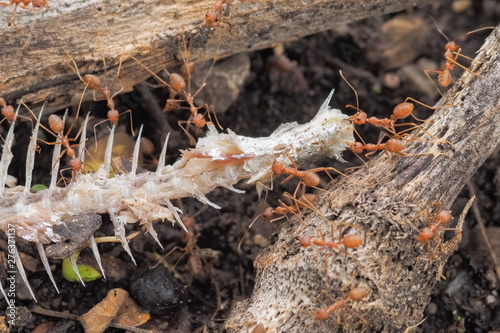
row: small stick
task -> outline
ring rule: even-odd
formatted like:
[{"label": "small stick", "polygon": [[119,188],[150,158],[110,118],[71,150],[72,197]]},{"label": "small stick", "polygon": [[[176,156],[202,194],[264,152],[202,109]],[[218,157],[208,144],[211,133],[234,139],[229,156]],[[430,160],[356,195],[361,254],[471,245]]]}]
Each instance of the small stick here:
[{"label": "small stick", "polygon": [[[497,258],[495,253],[492,248],[491,244],[487,236],[486,230],[484,224],[484,222],[480,213],[477,201],[474,201],[472,205],[473,212],[484,240],[492,259],[498,279],[500,279],[500,266]],[[475,187],[472,182],[469,181],[467,184],[469,191],[472,196],[475,196]]]}]

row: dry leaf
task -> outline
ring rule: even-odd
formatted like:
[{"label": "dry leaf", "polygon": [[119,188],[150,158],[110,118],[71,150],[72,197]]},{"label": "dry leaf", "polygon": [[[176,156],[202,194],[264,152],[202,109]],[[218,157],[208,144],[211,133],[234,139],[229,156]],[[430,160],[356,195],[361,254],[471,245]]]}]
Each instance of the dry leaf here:
[{"label": "dry leaf", "polygon": [[31,332],[32,333],[47,333],[51,332],[56,325],[56,322],[45,322],[35,327]]},{"label": "dry leaf", "polygon": [[150,316],[148,312],[141,312],[138,306],[132,298],[127,297],[124,301],[116,317],[113,321],[118,324],[135,327],[139,326],[145,323],[149,320]]},{"label": "dry leaf", "polygon": [[127,291],[118,288],[110,290],[104,299],[85,314],[80,317],[79,319],[83,326],[86,333],[102,333],[107,328],[109,324],[117,315],[124,302],[129,297]]}]

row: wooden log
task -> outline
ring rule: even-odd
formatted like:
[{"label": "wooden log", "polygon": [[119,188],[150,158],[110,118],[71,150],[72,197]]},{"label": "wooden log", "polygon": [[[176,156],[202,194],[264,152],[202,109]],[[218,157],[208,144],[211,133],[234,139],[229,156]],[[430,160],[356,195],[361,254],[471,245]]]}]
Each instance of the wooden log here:
[{"label": "wooden log", "polygon": [[[383,332],[411,332],[423,318],[423,311],[430,299],[431,290],[441,277],[442,268],[450,255],[457,249],[461,236],[459,231],[451,241],[443,242],[440,234],[426,246],[417,241],[420,232],[432,219],[438,205],[431,203],[441,202],[444,209],[448,209],[470,177],[500,143],[500,26],[486,40],[470,69],[475,75],[467,71],[436,106],[453,105],[436,111],[423,128],[441,139],[436,140],[418,130],[414,134],[432,142],[412,141],[404,152],[408,154],[434,153],[436,155],[402,156],[381,154],[369,161],[368,166],[334,184],[322,195],[314,210],[285,224],[272,238],[272,244],[261,253],[255,263],[257,274],[255,288],[250,299],[238,304],[226,322],[227,332],[251,332],[258,324],[265,328],[265,332]],[[336,242],[341,234],[363,234],[364,242],[359,248],[343,250],[328,249],[312,245],[306,249],[300,245],[299,238],[306,235],[316,236],[318,229],[329,241],[332,237],[330,226],[334,226]],[[314,312],[340,300],[347,300],[324,322],[314,316]],[[363,288],[369,293],[360,301],[354,302],[346,296],[355,288]],[[333,297],[328,298],[323,290]],[[425,209],[431,217],[426,217]]]},{"label": "wooden log", "polygon": [[[101,0],[77,1],[65,0],[49,1],[50,8],[35,11],[18,8],[14,22],[19,28],[19,32],[10,24],[10,17],[14,6],[7,7],[1,6],[0,35],[0,95],[11,103],[22,98],[29,104],[39,104],[46,100],[50,100],[48,112],[77,104],[83,89],[83,84],[67,63],[71,63],[64,50],[71,54],[82,74],[94,74],[100,76],[110,84],[116,75],[118,63],[123,62],[119,78],[123,91],[130,91],[134,85],[143,81],[151,75],[130,58],[135,56],[155,73],[163,68],[177,65],[182,61],[181,52],[184,36],[190,60],[202,60],[265,48],[277,43],[322,31],[363,18],[394,12],[406,8],[407,2],[399,0],[330,1],[312,0],[305,2],[280,0],[248,2],[234,1],[197,0],[188,2],[169,0],[135,1]],[[221,3],[219,16],[220,22],[211,27],[204,25],[205,14],[219,2]],[[414,0],[411,5],[423,5],[433,2],[429,0]],[[119,84],[114,90],[119,90]],[[92,98],[90,93],[86,98]]]}]

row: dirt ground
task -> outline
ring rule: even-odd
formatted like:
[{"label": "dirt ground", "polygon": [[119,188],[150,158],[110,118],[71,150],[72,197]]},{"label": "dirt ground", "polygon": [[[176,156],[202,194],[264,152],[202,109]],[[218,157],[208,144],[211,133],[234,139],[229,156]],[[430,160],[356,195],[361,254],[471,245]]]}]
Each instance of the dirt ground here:
[{"label": "dirt ground", "polygon": [[[294,121],[305,122],[312,118],[332,88],[336,89],[331,105],[351,114],[355,111],[345,109],[346,104],[357,104],[353,92],[342,80],[339,74],[340,69],[357,91],[361,108],[371,116],[388,117],[393,107],[408,96],[432,105],[440,96],[430,81],[422,74],[424,69],[442,68],[445,39],[438,31],[428,15],[432,17],[451,40],[469,31],[487,26],[497,26],[500,16],[500,4],[494,0],[460,1],[456,0],[377,18],[373,18],[284,44],[284,55],[296,65],[284,72],[273,51],[269,49],[249,54],[250,72],[238,97],[227,111],[218,115],[220,124],[242,135],[255,136],[269,135],[280,123]],[[241,196],[222,188],[209,195],[209,199],[221,206],[220,210],[205,207],[194,199],[183,200],[184,213],[195,218],[196,247],[184,256],[183,233],[166,222],[155,224],[163,249],[150,237],[142,235],[130,241],[137,268],[119,245],[109,243],[100,246],[109,278],[87,282],[85,287],[78,283],[65,281],[61,273],[61,261],[52,261],[53,272],[61,293],[57,294],[41,265],[34,247],[20,241],[18,245],[27,262],[28,277],[42,308],[81,315],[98,303],[112,288],[123,288],[131,292],[139,303],[146,307],[160,297],[164,308],[150,307],[152,318],[141,328],[158,332],[222,331],[223,323],[235,303],[251,296],[254,280],[253,261],[280,223],[287,223],[285,219],[271,224],[260,219],[244,237],[245,231],[254,218],[268,206],[276,206],[283,190],[293,191],[294,183],[281,185],[260,202],[254,188],[243,184],[238,187],[248,191]],[[469,213],[459,251],[451,257],[442,274],[446,277],[437,284],[425,313],[426,321],[415,331],[420,332],[487,332],[500,331],[500,280],[495,274],[495,266],[478,227],[478,214]],[[169,150],[169,163],[179,157],[178,150],[188,147],[187,137],[177,126],[177,120],[185,120],[187,111],[178,110],[164,115],[160,111],[169,95],[167,89],[154,86],[156,81],[151,79],[131,93],[117,97],[117,104],[122,109],[133,108],[134,127],[144,123],[146,136],[154,145],[154,155],[158,156],[164,128],[171,126],[173,130]],[[470,182],[478,197],[479,213],[500,259],[500,173],[498,169],[500,154],[498,149],[482,166]],[[53,330],[41,330],[36,332],[84,332],[78,321],[37,314],[30,310],[34,304],[25,287],[18,285],[17,304],[22,307],[17,324],[9,332],[29,332],[42,323],[53,322]],[[153,278],[153,284],[167,283],[146,271],[174,247],[179,247],[158,268],[172,276],[164,296],[143,289],[136,282]],[[22,165],[29,136],[29,125],[16,127],[16,164],[12,168],[12,174],[24,182]],[[473,57],[490,31],[482,31],[456,41],[463,46],[463,54]],[[35,183],[47,184],[51,164],[40,162],[34,177]],[[363,163],[356,155],[346,151],[344,157],[349,163],[334,163],[334,167],[341,169]],[[366,142],[377,142],[380,131],[365,126],[359,132]],[[452,213],[455,217],[471,195],[470,189],[465,188],[457,199]],[[84,104],[83,108],[105,117],[106,106],[104,102]],[[108,219],[104,216],[104,226],[96,235],[113,235]],[[41,160],[50,161],[51,149],[43,145]],[[187,261],[201,259],[201,269],[192,268]],[[418,116],[424,117],[433,111],[421,107]],[[83,251],[82,260],[90,260],[91,252]],[[321,161],[318,166],[332,166],[333,161]],[[0,239],[0,250],[5,251],[5,237]],[[145,167],[153,167],[153,159],[145,160]],[[130,126],[122,125],[122,131],[130,133]],[[108,328],[106,332],[123,332],[119,329]],[[129,234],[139,226],[130,226]],[[241,250],[236,249],[243,236]],[[0,271],[3,282],[4,267]],[[464,58],[460,63],[469,64]]]}]

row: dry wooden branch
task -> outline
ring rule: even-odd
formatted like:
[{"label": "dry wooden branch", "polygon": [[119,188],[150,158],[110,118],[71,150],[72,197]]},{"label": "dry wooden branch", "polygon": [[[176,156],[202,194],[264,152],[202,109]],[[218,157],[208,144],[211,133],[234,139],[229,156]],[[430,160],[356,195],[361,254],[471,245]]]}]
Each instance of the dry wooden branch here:
[{"label": "dry wooden branch", "polygon": [[[419,323],[433,287],[440,278],[442,267],[458,245],[460,233],[448,243],[440,244],[435,239],[431,244],[432,257],[426,248],[415,239],[427,224],[425,213],[415,218],[424,209],[434,210],[430,203],[442,202],[444,208],[448,208],[474,172],[500,143],[500,30],[498,26],[486,41],[470,69],[481,77],[466,72],[437,105],[450,104],[454,106],[437,110],[425,127],[427,131],[454,144],[413,142],[407,153],[446,153],[447,156],[414,156],[406,157],[381,155],[372,159],[368,165],[351,176],[358,181],[344,179],[333,185],[317,204],[318,210],[285,224],[272,240],[272,245],[261,253],[256,261],[257,279],[252,297],[236,306],[226,324],[228,332],[248,332],[260,322],[269,332],[320,332],[357,331],[364,329],[368,332],[401,332]],[[343,225],[343,233],[364,233],[365,241],[361,247],[349,250],[345,253],[313,246],[305,249],[300,246],[299,238],[304,235],[315,235],[318,229],[329,239],[331,224],[336,226],[336,236]],[[361,302],[348,301],[346,306],[331,314],[325,323],[312,316],[314,311],[332,304],[331,300],[320,292],[324,289],[337,300],[343,298],[355,287],[362,287],[371,291]],[[422,136],[428,140],[434,140],[428,136]]]},{"label": "dry wooden branch", "polygon": [[[69,60],[63,48],[73,56],[82,74],[104,75],[103,56],[108,67],[108,82],[112,81],[120,60],[124,61],[119,78],[125,91],[130,91],[133,86],[151,75],[128,58],[136,56],[154,72],[177,64],[181,61],[179,46],[184,30],[192,60],[218,58],[232,54],[264,48],[283,41],[326,30],[338,25],[371,16],[384,14],[404,9],[409,4],[405,1],[397,0],[334,1],[312,0],[306,3],[286,0],[258,1],[245,4],[234,0],[232,7],[224,4],[222,21],[212,28],[204,25],[205,12],[215,6],[216,0],[199,0],[186,2],[170,0],[166,1],[111,1],[95,0],[87,1],[55,0],[49,2],[51,8],[38,12],[19,9],[15,19],[19,32],[8,24],[13,7],[1,7],[0,33],[0,95],[9,101],[22,98],[29,103],[38,104],[50,99],[49,109],[54,110],[77,104],[83,87],[75,74],[66,64]],[[414,0],[411,5],[423,5],[433,2],[429,0]]]}]

